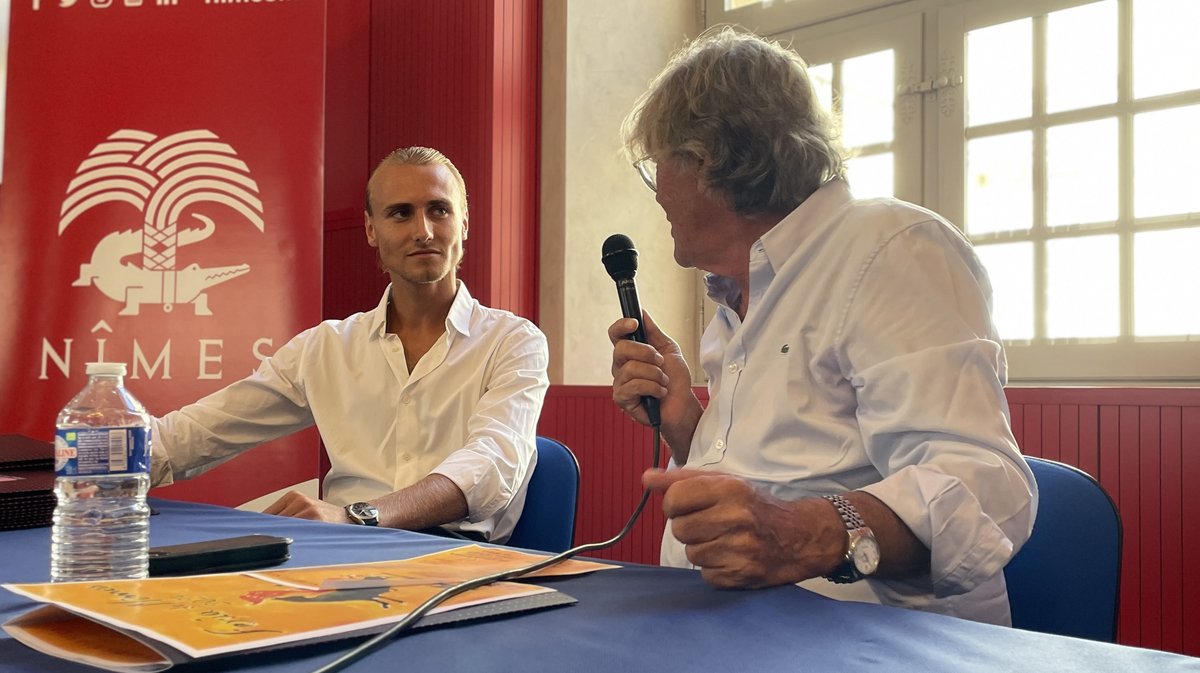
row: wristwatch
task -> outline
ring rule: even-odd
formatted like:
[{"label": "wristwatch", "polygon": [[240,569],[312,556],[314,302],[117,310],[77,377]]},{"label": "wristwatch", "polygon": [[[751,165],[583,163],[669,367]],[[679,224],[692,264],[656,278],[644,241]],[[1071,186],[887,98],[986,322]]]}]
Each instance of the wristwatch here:
[{"label": "wristwatch", "polygon": [[867,527],[855,507],[843,495],[827,495],[823,497],[833,504],[847,529],[848,539],[847,550],[843,562],[825,578],[836,583],[852,583],[873,575],[877,571],[880,560],[880,552],[878,544],[871,529]]},{"label": "wristwatch", "polygon": [[367,502],[356,502],[346,506],[345,510],[350,520],[357,524],[369,526],[377,526],[379,522],[379,513],[377,508],[373,505]]}]

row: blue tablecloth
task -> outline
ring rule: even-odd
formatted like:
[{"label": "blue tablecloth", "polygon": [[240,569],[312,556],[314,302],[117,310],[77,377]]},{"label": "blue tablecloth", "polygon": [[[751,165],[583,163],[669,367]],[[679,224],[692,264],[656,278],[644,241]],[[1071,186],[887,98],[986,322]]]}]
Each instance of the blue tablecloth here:
[{"label": "blue tablecloth", "polygon": [[[350,667],[354,671],[593,671],[606,673],[715,671],[756,673],[807,671],[858,671],[971,673],[976,671],[1158,673],[1200,670],[1200,659],[979,624],[942,616],[879,606],[836,602],[792,586],[755,591],[719,591],[708,586],[692,571],[632,565],[580,577],[538,581],[578,598],[577,605],[408,633]],[[455,546],[455,541],[401,531],[311,522],[195,504],[157,500],[151,526],[152,544],[158,546],[255,533],[281,534],[293,538],[291,566],[405,558]],[[185,671],[309,671],[333,660],[349,649],[357,640],[289,648],[263,654],[228,657],[186,666]],[[0,532],[0,582],[48,581],[49,529]],[[44,656],[0,633],[0,671],[95,671]],[[5,621],[33,607],[33,602],[0,590],[0,620]]]}]

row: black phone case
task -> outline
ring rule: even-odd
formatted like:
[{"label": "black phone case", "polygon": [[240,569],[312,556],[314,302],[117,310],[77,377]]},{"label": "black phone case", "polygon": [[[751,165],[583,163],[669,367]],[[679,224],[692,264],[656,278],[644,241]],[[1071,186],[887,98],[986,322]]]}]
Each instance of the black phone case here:
[{"label": "black phone case", "polygon": [[151,548],[149,552],[149,576],[163,576],[226,572],[266,567],[282,563],[290,557],[289,545],[293,541],[289,538],[269,535],[251,535]]}]

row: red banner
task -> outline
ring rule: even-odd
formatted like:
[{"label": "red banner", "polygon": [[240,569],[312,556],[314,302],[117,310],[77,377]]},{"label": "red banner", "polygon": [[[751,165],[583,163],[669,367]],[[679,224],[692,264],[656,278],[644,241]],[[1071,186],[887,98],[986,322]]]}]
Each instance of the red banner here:
[{"label": "red banner", "polygon": [[[0,193],[0,281],[8,309],[0,325],[0,431],[51,440],[57,412],[84,383],[85,362],[101,360],[127,362],[129,389],[157,416],[245,376],[287,339],[320,320],[324,17],[323,0],[12,0],[3,183]],[[317,475],[317,444],[312,433],[262,447],[204,477],[154,494],[232,504]]]}]

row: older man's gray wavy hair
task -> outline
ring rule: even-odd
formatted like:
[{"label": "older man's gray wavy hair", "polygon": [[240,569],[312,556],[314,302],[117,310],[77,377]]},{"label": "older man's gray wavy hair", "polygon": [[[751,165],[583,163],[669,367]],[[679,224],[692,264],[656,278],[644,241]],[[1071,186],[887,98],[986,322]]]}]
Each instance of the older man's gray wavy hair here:
[{"label": "older man's gray wavy hair", "polygon": [[705,158],[708,185],[725,194],[737,214],[750,215],[771,212],[790,212],[829,179],[845,177],[845,155],[829,115],[818,104],[804,61],[796,54],[774,42],[726,27],[707,32],[676,53],[624,121],[622,132],[625,148],[631,159],[651,156],[660,161],[681,153]]}]

